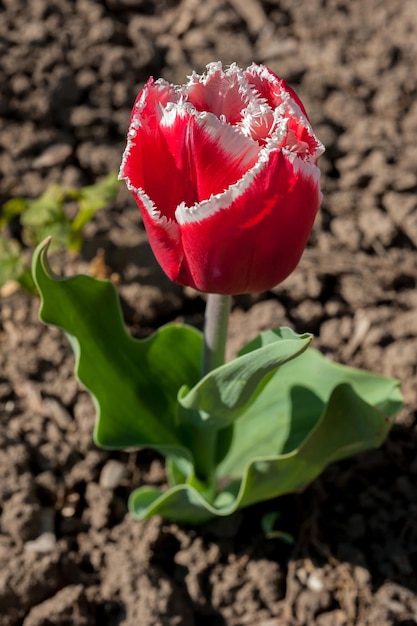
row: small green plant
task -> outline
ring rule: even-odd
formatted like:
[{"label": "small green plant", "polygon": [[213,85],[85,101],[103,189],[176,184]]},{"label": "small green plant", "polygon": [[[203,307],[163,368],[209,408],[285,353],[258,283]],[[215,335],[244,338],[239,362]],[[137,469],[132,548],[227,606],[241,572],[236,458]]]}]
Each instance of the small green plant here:
[{"label": "small green plant", "polygon": [[[96,211],[105,207],[115,198],[118,187],[117,173],[111,173],[101,181],[93,185],[77,188],[58,185],[51,185],[39,198],[12,198],[2,206],[0,216],[0,287],[11,281],[15,281],[20,287],[32,293],[37,293],[30,269],[30,260],[26,253],[34,248],[48,236],[52,237],[52,250],[64,249],[76,253],[80,251],[83,241],[83,230],[87,223],[91,221]],[[18,218],[20,225],[19,237],[14,237],[7,233],[12,221]]]}]

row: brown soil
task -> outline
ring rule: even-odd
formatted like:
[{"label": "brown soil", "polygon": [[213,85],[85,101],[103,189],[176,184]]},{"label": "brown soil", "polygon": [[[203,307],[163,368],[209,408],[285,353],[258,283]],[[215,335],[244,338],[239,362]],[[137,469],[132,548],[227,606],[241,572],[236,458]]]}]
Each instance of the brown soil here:
[{"label": "brown soil", "polygon": [[[181,83],[186,75],[211,61],[264,62],[296,88],[327,151],[322,160],[324,203],[308,248],[298,269],[282,286],[261,296],[236,299],[231,325],[231,351],[263,329],[282,324],[317,334],[316,345],[336,360],[401,378],[406,403],[384,447],[332,466],[303,493],[266,503],[196,530],[154,519],[138,523],[126,511],[128,492],[142,483],[161,484],[165,480],[162,461],[151,452],[111,453],[95,449],[91,438],[94,416],[91,400],[74,380],[72,355],[63,334],[37,322],[38,301],[18,292],[0,300],[0,626],[154,626],[305,626],[410,626],[417,623],[417,289],[417,80],[417,13],[414,0],[264,0],[76,0],[3,0],[0,4],[0,201],[19,194],[35,197],[51,183],[85,184],[118,168],[135,93],[151,73]],[[134,203],[122,189],[117,202],[90,225],[81,259],[64,261],[68,274],[86,270],[99,247],[105,247],[107,264],[120,275],[120,292],[129,329],[140,337],[167,320],[184,319],[200,325],[204,306],[199,296],[169,283],[153,260]],[[272,510],[281,513],[279,529],[294,536],[294,545],[262,534],[261,517]]]}]

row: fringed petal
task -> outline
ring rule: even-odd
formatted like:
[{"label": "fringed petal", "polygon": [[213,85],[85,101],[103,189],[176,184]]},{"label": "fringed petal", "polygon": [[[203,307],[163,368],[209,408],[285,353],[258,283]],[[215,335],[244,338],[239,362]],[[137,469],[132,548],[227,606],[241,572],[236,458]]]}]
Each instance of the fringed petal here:
[{"label": "fringed petal", "polygon": [[[180,225],[184,254],[196,288],[204,292],[235,294],[265,291],[280,283],[294,270],[300,259],[310,233],[321,199],[317,166],[303,162],[303,166],[298,166],[299,159],[293,164],[283,156],[282,152],[278,150],[271,154],[267,165],[260,170],[249,186],[222,210],[215,210],[202,221],[191,221]],[[216,206],[216,198],[212,203]]]}]

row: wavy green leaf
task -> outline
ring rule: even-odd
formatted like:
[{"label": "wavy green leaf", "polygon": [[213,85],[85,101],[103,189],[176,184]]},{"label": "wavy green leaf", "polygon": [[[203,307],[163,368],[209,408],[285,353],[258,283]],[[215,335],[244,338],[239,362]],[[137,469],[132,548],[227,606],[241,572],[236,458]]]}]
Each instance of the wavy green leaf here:
[{"label": "wavy green leaf", "polygon": [[273,331],[273,339],[259,346],[254,342],[250,343],[256,349],[246,352],[241,352],[241,356],[210,372],[191,389],[182,388],[179,395],[178,400],[182,406],[190,411],[189,415],[203,422],[206,427],[221,429],[233,423],[256,398],[262,390],[262,383],[266,384],[269,374],[284,364],[298,356],[307,349],[312,339],[312,335],[307,333],[300,336],[287,327]]},{"label": "wavy green leaf", "polygon": [[[382,444],[393,423],[392,417],[401,407],[402,401],[398,381],[392,379],[333,363],[311,348],[294,360],[287,362],[272,377],[254,402],[240,418],[235,428],[233,440],[228,453],[217,469],[218,495],[212,504],[198,497],[190,486],[180,486],[163,494],[153,491],[152,501],[142,500],[142,490],[138,489],[131,495],[130,508],[135,517],[144,518],[157,514],[180,521],[199,523],[215,516],[229,515],[239,508],[302,489],[321,473],[328,464]],[[271,333],[260,339],[261,343],[272,338]]]},{"label": "wavy green leaf", "polygon": [[41,296],[40,318],[46,323],[60,327],[67,333],[75,354],[77,376],[93,396],[98,413],[95,431],[95,440],[101,446],[111,448],[153,447],[176,458],[180,465],[189,473],[190,452],[185,449],[177,421],[177,406],[176,396],[179,388],[185,384],[195,384],[199,377],[199,366],[202,343],[201,333],[190,327],[175,325],[165,326],[145,340],[132,339],[126,332],[117,295],[113,284],[108,281],[100,281],[87,276],[78,276],[60,279],[54,276],[48,266],[46,254],[48,246],[47,240],[37,248],[33,260],[33,275]]}]

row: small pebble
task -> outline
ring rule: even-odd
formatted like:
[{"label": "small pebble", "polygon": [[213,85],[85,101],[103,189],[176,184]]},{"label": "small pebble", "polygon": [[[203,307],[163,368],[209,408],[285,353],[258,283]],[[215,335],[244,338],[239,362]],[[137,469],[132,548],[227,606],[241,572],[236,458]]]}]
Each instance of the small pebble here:
[{"label": "small pebble", "polygon": [[62,143],[58,143],[60,144],[55,144],[47,148],[40,156],[35,159],[32,164],[34,168],[48,168],[60,164],[64,163],[71,154],[73,150],[71,144]]},{"label": "small pebble", "polygon": [[116,460],[109,460],[102,469],[99,482],[101,487],[108,489],[114,489],[119,486],[125,476],[125,466],[120,462]]},{"label": "small pebble", "polygon": [[38,537],[34,540],[26,542],[24,546],[25,550],[36,553],[47,553],[53,551],[56,545],[56,537],[54,533],[50,532],[44,532]]},{"label": "small pebble", "polygon": [[317,575],[316,574],[312,574],[308,577],[307,582],[307,588],[311,590],[311,591],[318,592],[322,591],[324,587],[322,579]]}]

